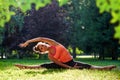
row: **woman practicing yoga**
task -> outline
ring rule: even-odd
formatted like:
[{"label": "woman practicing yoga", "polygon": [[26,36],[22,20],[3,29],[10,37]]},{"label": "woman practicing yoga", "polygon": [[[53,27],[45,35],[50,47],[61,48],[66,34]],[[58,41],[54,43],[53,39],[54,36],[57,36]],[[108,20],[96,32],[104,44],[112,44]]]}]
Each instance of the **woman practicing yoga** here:
[{"label": "woman practicing yoga", "polygon": [[48,56],[48,58],[53,62],[48,63],[40,64],[42,65],[30,66],[20,64],[16,64],[15,66],[21,69],[36,69],[45,68],[49,69],[53,68],[54,69],[59,68],[74,69],[91,69],[106,70],[110,70],[114,68],[116,68],[116,66],[115,65],[103,66],[96,66],[88,64],[82,62],[74,61],[72,57],[66,48],[61,44],[52,39],[43,37],[40,37],[32,39],[26,41],[26,42],[20,44],[19,46],[22,48],[27,47],[30,43],[35,42],[39,42],[33,47],[33,51],[35,51],[37,53],[42,54],[46,54],[47,52]]}]

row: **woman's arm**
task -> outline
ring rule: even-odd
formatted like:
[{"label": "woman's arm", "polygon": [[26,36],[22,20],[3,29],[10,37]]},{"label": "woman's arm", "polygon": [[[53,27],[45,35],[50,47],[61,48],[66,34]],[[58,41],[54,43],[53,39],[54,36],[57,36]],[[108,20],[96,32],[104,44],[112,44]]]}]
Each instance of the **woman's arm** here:
[{"label": "woman's arm", "polygon": [[65,68],[73,68],[70,66],[62,63],[56,59],[49,53],[48,56],[49,59],[55,63]]},{"label": "woman's arm", "polygon": [[52,39],[43,37],[39,37],[40,41],[43,42],[48,43],[50,45],[54,45],[55,46],[59,44],[61,44]]},{"label": "woman's arm", "polygon": [[49,44],[50,45],[54,45],[55,46],[59,44],[59,43],[52,39],[43,37],[37,37],[39,38],[34,38],[26,41],[26,42],[20,44],[19,46],[21,47],[25,47],[29,45],[29,43],[36,42],[44,42]]}]

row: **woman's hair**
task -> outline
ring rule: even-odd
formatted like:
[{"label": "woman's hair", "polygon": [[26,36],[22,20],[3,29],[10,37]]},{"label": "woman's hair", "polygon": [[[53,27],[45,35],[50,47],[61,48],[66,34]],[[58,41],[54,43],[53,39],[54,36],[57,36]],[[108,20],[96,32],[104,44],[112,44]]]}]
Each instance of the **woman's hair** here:
[{"label": "woman's hair", "polygon": [[40,51],[39,46],[42,45],[49,47],[50,47],[50,45],[46,43],[42,42],[38,42],[37,45],[36,44],[33,48],[33,51],[37,52],[35,53],[45,54],[49,52],[47,51],[44,52]]},{"label": "woman's hair", "polygon": [[42,42],[38,42],[36,46],[43,45],[49,47],[50,47],[50,45],[46,43]]}]

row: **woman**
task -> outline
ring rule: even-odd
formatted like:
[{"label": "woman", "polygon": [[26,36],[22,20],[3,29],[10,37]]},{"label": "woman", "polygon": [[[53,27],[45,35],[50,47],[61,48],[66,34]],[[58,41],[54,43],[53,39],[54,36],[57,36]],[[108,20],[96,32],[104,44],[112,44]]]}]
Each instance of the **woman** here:
[{"label": "woman", "polygon": [[52,39],[43,37],[39,37],[37,38],[31,39],[26,41],[25,43],[21,43],[19,46],[22,48],[27,47],[30,43],[34,42],[38,42],[37,45],[36,44],[34,48],[33,46],[33,51],[34,51],[40,54],[44,54],[48,53],[48,58],[52,61],[51,63],[47,63],[35,66],[29,66],[18,64],[15,65],[15,66],[20,68],[21,69],[32,69],[47,68],[47,69],[54,68],[66,68],[71,69],[69,68],[82,69],[91,69],[106,70],[110,70],[114,68],[115,68],[117,67],[113,65],[109,66],[95,66],[88,64],[80,62],[78,62],[74,61],[72,57],[66,48],[61,44]]}]

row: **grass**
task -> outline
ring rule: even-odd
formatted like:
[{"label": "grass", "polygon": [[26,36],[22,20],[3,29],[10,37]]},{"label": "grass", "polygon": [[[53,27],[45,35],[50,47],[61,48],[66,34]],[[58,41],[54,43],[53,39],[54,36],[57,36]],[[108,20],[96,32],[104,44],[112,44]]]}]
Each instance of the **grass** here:
[{"label": "grass", "polygon": [[80,58],[82,59],[78,59],[76,60],[92,64],[93,65],[102,65],[100,66],[106,65],[110,65],[112,64],[117,65],[117,68],[111,71],[107,71],[91,70],[85,70],[87,69],[82,70],[72,69],[73,70],[67,69],[68,70],[64,69],[47,69],[31,70],[29,69],[25,70],[21,70],[14,66],[14,64],[18,63],[28,65],[38,65],[45,62],[48,62],[48,60],[38,60],[22,59],[21,60],[15,59],[8,59],[0,60],[0,80],[120,80],[120,61],[116,61],[106,60],[102,61],[102,60],[91,59],[85,58],[87,59]]}]

